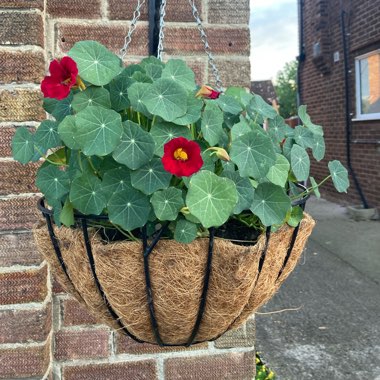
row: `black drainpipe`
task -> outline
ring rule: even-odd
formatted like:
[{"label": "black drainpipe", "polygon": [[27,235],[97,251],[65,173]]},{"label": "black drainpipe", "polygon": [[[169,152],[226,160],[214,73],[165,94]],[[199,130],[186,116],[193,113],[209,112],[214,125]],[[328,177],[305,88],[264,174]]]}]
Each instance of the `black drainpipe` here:
[{"label": "black drainpipe", "polygon": [[149,0],[149,51],[149,55],[153,56],[157,56],[159,37],[159,12],[162,0]]},{"label": "black drainpipe", "polygon": [[298,108],[302,103],[301,86],[301,66],[305,59],[304,36],[304,14],[303,10],[304,6],[304,0],[298,0],[298,16],[299,38],[299,55],[297,58],[298,63],[297,74],[297,104]]},{"label": "black drainpipe", "polygon": [[346,142],[346,155],[348,170],[354,182],[357,191],[360,197],[364,209],[368,209],[369,207],[367,200],[360,185],[359,181],[353,168],[351,160],[351,117],[350,113],[351,101],[349,83],[349,62],[348,47],[346,30],[345,21],[345,17],[346,13],[343,9],[341,12],[341,29],[343,46],[344,66],[344,75],[345,97],[345,120]]}]

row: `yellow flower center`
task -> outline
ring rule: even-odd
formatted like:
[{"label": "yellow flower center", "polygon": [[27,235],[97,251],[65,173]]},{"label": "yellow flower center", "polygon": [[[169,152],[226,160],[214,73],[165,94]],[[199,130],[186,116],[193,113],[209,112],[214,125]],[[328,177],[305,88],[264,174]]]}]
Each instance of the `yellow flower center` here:
[{"label": "yellow flower center", "polygon": [[179,148],[174,151],[174,158],[177,160],[183,161],[187,161],[188,159],[188,155],[185,150],[182,149],[184,148]]}]

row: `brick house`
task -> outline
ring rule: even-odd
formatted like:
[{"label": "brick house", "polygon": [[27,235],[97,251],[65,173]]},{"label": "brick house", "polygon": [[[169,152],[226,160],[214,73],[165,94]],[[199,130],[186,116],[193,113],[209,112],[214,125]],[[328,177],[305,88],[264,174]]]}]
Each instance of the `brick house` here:
[{"label": "brick house", "polygon": [[[380,1],[364,0],[343,1],[339,0],[299,0],[300,47],[299,66],[299,91],[301,104],[306,104],[313,121],[324,126],[327,150],[325,160],[338,159],[348,166],[347,153],[351,156],[351,165],[365,199],[370,207],[380,207],[380,85]],[[354,178],[351,174],[351,186],[347,195],[336,194],[330,184],[323,188],[323,196],[353,204],[363,203],[355,184]],[[326,163],[313,164],[312,171],[319,180],[327,175]]]},{"label": "brick house", "polygon": [[[0,379],[21,378],[70,380],[77,379],[128,379],[171,380],[196,378],[204,380],[218,378],[240,380],[253,378],[255,370],[254,331],[253,320],[235,334],[228,334],[214,342],[191,348],[188,352],[137,343],[101,325],[96,325],[94,319],[52,280],[46,263],[37,253],[30,230],[39,218],[36,207],[37,191],[34,185],[35,172],[39,164],[23,166],[11,159],[10,141],[15,131],[19,126],[26,126],[33,130],[46,116],[42,109],[39,85],[52,57],[63,56],[76,41],[86,39],[98,40],[117,53],[123,45],[136,0],[0,0]],[[197,0],[198,5],[224,85],[250,85],[250,66],[249,0],[234,2],[223,0]],[[185,58],[196,71],[199,83],[208,82],[211,74],[199,35],[187,0],[167,0],[165,51],[167,57],[176,55]],[[133,62],[148,54],[148,21],[146,5],[129,50],[129,61]]]}]

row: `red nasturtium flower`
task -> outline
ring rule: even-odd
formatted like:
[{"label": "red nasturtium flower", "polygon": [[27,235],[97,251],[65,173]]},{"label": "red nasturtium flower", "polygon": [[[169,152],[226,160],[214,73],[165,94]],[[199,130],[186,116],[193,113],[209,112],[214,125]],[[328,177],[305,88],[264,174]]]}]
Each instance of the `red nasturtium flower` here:
[{"label": "red nasturtium flower", "polygon": [[164,145],[164,154],[162,158],[162,162],[165,170],[179,177],[186,176],[190,176],[199,171],[203,164],[203,160],[201,156],[201,151],[199,145],[195,142],[182,137],[178,137],[171,140]]},{"label": "red nasturtium flower", "polygon": [[215,90],[211,87],[206,85],[203,85],[198,92],[197,91],[196,97],[200,97],[212,99],[217,99],[221,93]]},{"label": "red nasturtium flower", "polygon": [[56,59],[51,62],[49,68],[50,76],[45,76],[41,83],[41,90],[46,98],[54,98],[60,100],[66,98],[69,94],[71,88],[77,84],[78,69],[76,62],[71,58],[65,55],[60,61]]}]

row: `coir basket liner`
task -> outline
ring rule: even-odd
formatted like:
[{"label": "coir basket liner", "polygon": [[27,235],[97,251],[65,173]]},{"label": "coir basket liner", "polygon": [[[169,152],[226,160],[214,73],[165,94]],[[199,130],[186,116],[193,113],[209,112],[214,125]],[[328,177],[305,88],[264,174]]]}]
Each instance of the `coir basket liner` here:
[{"label": "coir basket liner", "polygon": [[[144,262],[141,242],[123,241],[105,243],[93,229],[88,230],[97,277],[105,296],[102,296],[94,279],[86,249],[85,240],[80,229],[60,228],[53,227],[56,238],[66,267],[67,276],[64,272],[54,250],[46,225],[40,225],[33,232],[39,250],[49,263],[52,270],[64,288],[86,306],[98,320],[116,329],[120,329],[120,325],[125,326],[129,333],[141,341],[156,343],[156,337],[152,326],[145,283]],[[263,233],[254,246],[243,246],[221,239],[215,238],[207,298],[203,315],[193,343],[212,340],[228,330],[239,326],[264,303],[271,298],[295,267],[316,222],[306,213],[300,224],[298,234],[294,234],[294,228],[285,225],[269,236]],[[209,239],[198,239],[189,244],[181,244],[173,240],[160,239],[149,257],[151,286],[155,313],[160,337],[166,345],[184,345],[191,335],[197,319],[204,281],[205,268],[207,264]],[[119,320],[112,317],[106,302],[112,307]]]}]

